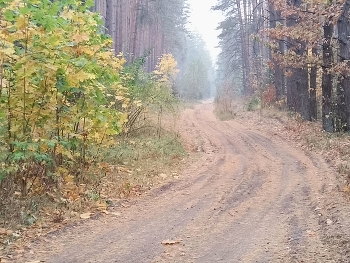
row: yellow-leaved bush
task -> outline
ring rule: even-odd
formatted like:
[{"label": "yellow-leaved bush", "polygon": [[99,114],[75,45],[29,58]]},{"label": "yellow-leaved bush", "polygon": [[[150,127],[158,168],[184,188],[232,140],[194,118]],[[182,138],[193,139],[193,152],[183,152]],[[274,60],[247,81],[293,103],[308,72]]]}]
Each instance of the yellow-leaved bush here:
[{"label": "yellow-leaved bush", "polygon": [[89,11],[94,1],[63,0],[59,1],[41,0],[0,0],[0,181],[6,177],[11,178],[21,187],[22,195],[26,195],[33,184],[38,179],[45,183],[59,180],[67,183],[82,182],[90,166],[101,160],[100,149],[107,148],[115,143],[115,135],[121,134],[122,128],[127,132],[143,110],[150,105],[170,105],[174,100],[172,90],[177,72],[177,62],[171,54],[166,54],[161,58],[154,72],[149,74],[140,69],[142,65],[135,71],[126,70],[123,54],[115,55],[111,38],[104,33],[103,24],[99,14]]},{"label": "yellow-leaved bush", "polygon": [[[0,179],[8,175],[18,176],[18,180],[26,181],[33,176],[50,176],[54,178],[63,176],[60,171],[72,174],[78,178],[82,176],[84,170],[95,157],[87,155],[90,145],[104,147],[110,143],[112,136],[120,133],[123,123],[127,122],[127,114],[120,105],[121,100],[125,106],[129,101],[126,97],[128,89],[122,85],[119,76],[125,62],[121,55],[117,57],[111,48],[112,40],[103,33],[101,21],[98,14],[89,11],[89,1],[83,5],[80,1],[68,0],[64,1],[34,0],[0,0],[0,7],[0,142],[0,166]],[[26,194],[25,186],[22,191]],[[66,169],[57,169],[62,166]]]}]

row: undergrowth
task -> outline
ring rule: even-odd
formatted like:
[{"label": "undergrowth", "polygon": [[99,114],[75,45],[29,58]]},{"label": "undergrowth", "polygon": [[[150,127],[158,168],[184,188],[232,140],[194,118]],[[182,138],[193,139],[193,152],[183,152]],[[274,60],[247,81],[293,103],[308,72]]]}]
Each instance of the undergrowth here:
[{"label": "undergrowth", "polygon": [[[37,185],[33,183],[33,188],[25,198],[21,197],[20,193],[14,188],[12,197],[1,198],[0,217],[0,248],[11,244],[21,237],[28,228],[33,228],[39,236],[47,228],[70,221],[78,220],[80,215],[87,212],[106,211],[109,206],[114,205],[124,199],[139,195],[153,186],[167,179],[177,178],[182,161],[186,157],[186,153],[176,134],[163,129],[161,138],[150,129],[148,133],[144,131],[125,138],[121,136],[116,137],[116,143],[108,148],[98,149],[100,158],[96,163],[91,163],[89,168],[85,175],[84,182],[79,185],[72,181],[57,181],[54,189],[36,189]],[[7,183],[3,182],[4,187],[12,187],[16,185],[8,179]]]}]

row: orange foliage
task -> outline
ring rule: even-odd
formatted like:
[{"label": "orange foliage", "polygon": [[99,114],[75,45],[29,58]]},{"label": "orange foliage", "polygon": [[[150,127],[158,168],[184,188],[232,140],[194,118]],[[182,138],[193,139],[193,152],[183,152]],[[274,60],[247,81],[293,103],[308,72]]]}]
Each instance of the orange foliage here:
[{"label": "orange foliage", "polygon": [[263,90],[262,96],[262,100],[263,106],[271,106],[276,100],[276,87],[272,84],[270,84],[264,92]]}]

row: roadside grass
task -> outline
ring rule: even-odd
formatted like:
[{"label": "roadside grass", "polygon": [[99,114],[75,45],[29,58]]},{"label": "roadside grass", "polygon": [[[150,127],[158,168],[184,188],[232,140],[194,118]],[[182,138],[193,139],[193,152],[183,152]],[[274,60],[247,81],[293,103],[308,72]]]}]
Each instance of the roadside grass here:
[{"label": "roadside grass", "polygon": [[178,169],[181,162],[187,155],[176,134],[163,130],[161,138],[154,134],[141,134],[120,140],[116,145],[108,149],[104,149],[101,155],[104,162],[108,164],[110,172],[104,176],[96,178],[98,180],[99,188],[103,196],[113,196],[113,193],[119,193],[113,198],[122,198],[129,197],[133,195],[139,195],[141,192],[151,188],[160,182],[178,175]]},{"label": "roadside grass", "polygon": [[225,121],[234,119],[239,111],[241,111],[240,107],[238,106],[241,104],[234,101],[231,101],[223,99],[216,99],[214,102],[214,113],[217,118],[222,121]]},{"label": "roadside grass", "polygon": [[236,114],[234,111],[235,110],[225,111],[221,110],[216,108],[214,111],[214,113],[219,120],[224,121],[231,120],[235,118]]}]

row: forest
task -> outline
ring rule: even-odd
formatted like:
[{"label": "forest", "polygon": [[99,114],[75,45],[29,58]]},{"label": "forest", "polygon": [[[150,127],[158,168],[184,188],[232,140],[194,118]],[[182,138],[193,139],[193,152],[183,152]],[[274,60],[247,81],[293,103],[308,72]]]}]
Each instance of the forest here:
[{"label": "forest", "polygon": [[218,2],[212,9],[222,11],[226,18],[219,26],[221,30],[220,38],[222,51],[219,61],[219,96],[226,96],[233,84],[237,94],[255,95],[262,104],[267,106],[272,103],[276,103],[301,116],[304,121],[314,121],[321,120],[323,128],[326,132],[348,131],[350,126],[349,61],[349,1],[259,1],[218,1]]},{"label": "forest", "polygon": [[[180,111],[204,99],[213,98],[217,115],[235,117],[235,100],[244,98],[246,110],[273,108],[291,113],[306,122],[322,123],[322,130],[330,134],[348,132],[350,128],[350,0],[336,1],[304,0],[217,0],[211,11],[223,13],[224,19],[218,26],[220,52],[217,61],[213,60],[200,34],[189,30],[187,25],[190,9],[188,0],[0,0],[0,236],[5,238],[0,246],[11,244],[18,238],[10,229],[20,226],[36,227],[46,215],[51,223],[62,223],[69,217],[88,218],[94,209],[107,214],[116,195],[120,199],[139,195],[153,186],[159,178],[178,178],[177,170],[188,156],[179,132],[175,129]],[[195,142],[188,147],[194,152],[206,152]]]}]

